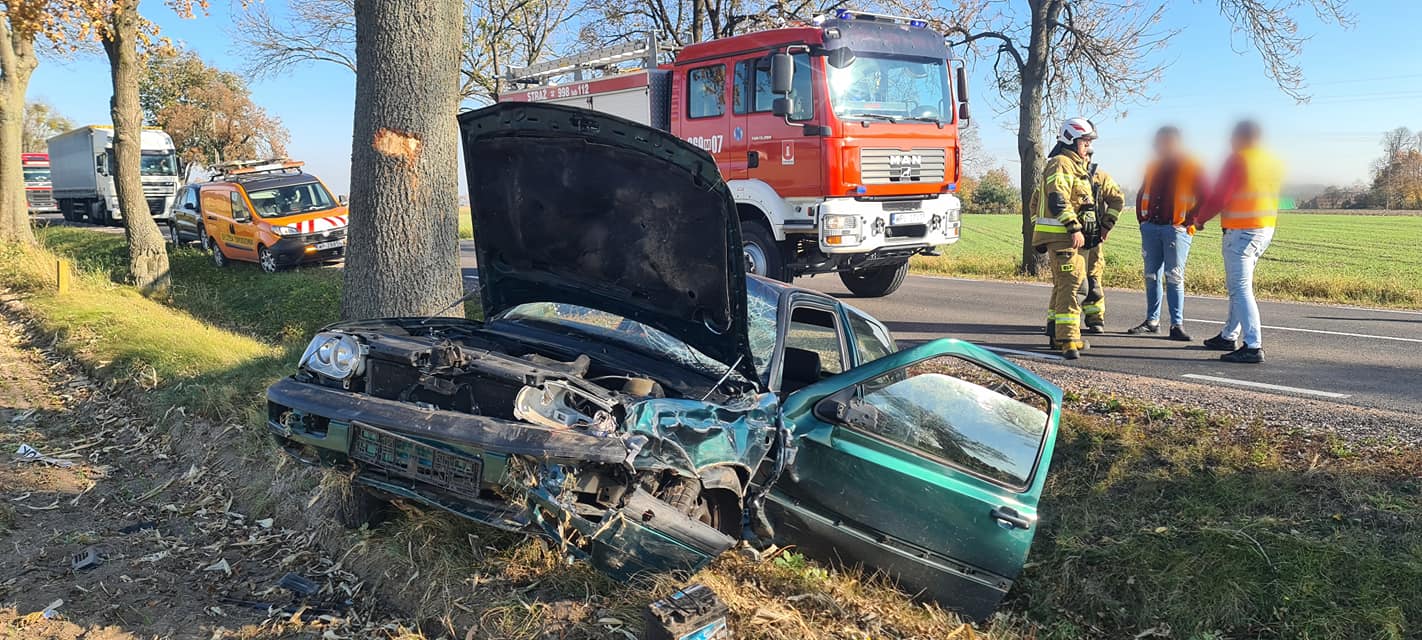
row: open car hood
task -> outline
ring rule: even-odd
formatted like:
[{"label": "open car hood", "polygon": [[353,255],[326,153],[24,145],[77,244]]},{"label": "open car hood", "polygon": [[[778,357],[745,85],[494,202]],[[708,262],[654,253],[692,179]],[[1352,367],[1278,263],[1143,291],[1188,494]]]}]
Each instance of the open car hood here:
[{"label": "open car hood", "polygon": [[744,260],[735,204],[710,154],[665,132],[609,115],[559,105],[503,103],[459,115],[484,307],[488,317],[526,302],[564,302],[616,314],[659,329],[740,372],[749,380],[758,380],[749,348]]}]

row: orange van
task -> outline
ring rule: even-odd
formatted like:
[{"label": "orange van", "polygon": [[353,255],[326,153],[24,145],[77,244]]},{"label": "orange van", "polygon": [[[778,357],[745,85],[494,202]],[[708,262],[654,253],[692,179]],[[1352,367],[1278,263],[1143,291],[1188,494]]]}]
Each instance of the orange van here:
[{"label": "orange van", "polygon": [[232,163],[218,167],[222,172],[210,182],[185,185],[175,201],[170,233],[177,242],[194,240],[211,253],[214,263],[223,267],[230,261],[256,262],[264,271],[271,273],[285,267],[338,260],[344,257],[348,214],[346,208],[317,177],[300,170],[301,162],[267,161],[264,163]]}]

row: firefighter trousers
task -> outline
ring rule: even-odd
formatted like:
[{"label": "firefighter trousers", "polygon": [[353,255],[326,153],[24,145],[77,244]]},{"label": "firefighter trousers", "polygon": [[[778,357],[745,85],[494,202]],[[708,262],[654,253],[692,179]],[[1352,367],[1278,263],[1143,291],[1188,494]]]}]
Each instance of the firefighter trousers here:
[{"label": "firefighter trousers", "polygon": [[1055,311],[1052,318],[1055,335],[1055,345],[1057,349],[1080,348],[1082,340],[1080,330],[1082,308],[1078,300],[1078,292],[1085,277],[1086,267],[1085,257],[1080,251],[1073,249],[1067,241],[1047,243],[1049,266],[1052,273],[1053,285],[1051,308]]},{"label": "firefighter trousers", "polygon": [[1085,254],[1085,261],[1087,292],[1082,305],[1083,319],[1085,326],[1104,326],[1106,305],[1104,290],[1101,284],[1104,272],[1104,246],[1099,244],[1095,247],[1081,252]]}]

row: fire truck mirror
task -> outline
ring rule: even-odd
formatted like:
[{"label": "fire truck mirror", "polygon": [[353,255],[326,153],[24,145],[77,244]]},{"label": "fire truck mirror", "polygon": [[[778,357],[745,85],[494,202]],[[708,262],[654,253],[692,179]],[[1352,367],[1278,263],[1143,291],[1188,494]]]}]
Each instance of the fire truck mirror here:
[{"label": "fire truck mirror", "polygon": [[966,125],[971,120],[969,107],[968,103],[964,102],[959,104],[958,109],[958,120],[961,125]]},{"label": "fire truck mirror", "polygon": [[[777,53],[772,56],[771,65],[771,77],[772,93],[783,96],[790,93],[793,85],[794,67],[794,61],[792,55],[785,53]],[[786,114],[790,113],[787,107]]]},{"label": "fire truck mirror", "polygon": [[772,113],[778,117],[788,117],[792,112],[792,103],[790,99],[786,97],[778,97],[773,100],[772,105]]},{"label": "fire truck mirror", "polygon": [[965,104],[969,101],[968,87],[965,67],[959,66],[956,70],[956,79],[958,99],[959,102]]},{"label": "fire truck mirror", "polygon": [[856,56],[851,48],[845,46],[828,51],[826,55],[826,61],[832,67],[838,69],[842,69],[847,67],[855,61]]}]

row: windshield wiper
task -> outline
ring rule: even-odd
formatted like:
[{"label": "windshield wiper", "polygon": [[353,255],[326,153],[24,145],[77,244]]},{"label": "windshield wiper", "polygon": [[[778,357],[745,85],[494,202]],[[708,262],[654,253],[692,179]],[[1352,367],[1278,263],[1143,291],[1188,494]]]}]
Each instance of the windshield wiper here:
[{"label": "windshield wiper", "polygon": [[856,114],[851,114],[843,117],[850,118],[874,118],[884,120],[890,122],[898,122],[898,117],[890,115],[873,113],[858,113]]},{"label": "windshield wiper", "polygon": [[908,120],[922,122],[927,122],[937,124],[943,124],[944,121],[939,118],[933,117],[907,117],[904,119]]}]

